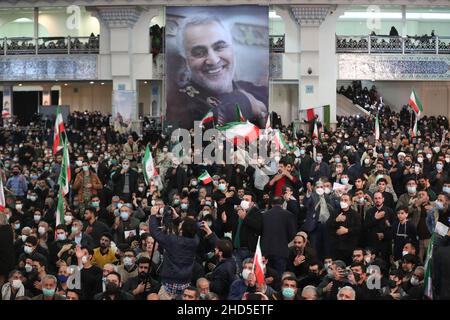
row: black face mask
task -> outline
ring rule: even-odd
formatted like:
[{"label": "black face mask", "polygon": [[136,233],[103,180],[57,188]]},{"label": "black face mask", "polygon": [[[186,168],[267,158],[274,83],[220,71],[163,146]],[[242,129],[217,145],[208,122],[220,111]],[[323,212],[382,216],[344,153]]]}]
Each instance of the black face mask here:
[{"label": "black face mask", "polygon": [[397,285],[396,281],[390,279],[389,282],[389,287],[391,288],[395,288]]},{"label": "black face mask", "polygon": [[356,282],[359,282],[361,279],[361,275],[359,273],[355,273],[355,271],[353,274]]},{"label": "black face mask", "polygon": [[111,282],[107,282],[105,286],[105,293],[110,294],[117,294],[120,290],[120,289],[117,285],[117,284]]}]

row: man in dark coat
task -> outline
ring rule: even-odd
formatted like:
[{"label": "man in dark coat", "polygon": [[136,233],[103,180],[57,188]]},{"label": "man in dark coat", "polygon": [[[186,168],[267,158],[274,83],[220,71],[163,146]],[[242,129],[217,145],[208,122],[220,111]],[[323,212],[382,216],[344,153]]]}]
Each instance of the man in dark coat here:
[{"label": "man in dark coat", "polygon": [[268,265],[276,270],[281,275],[286,269],[289,254],[288,245],[290,241],[294,238],[296,231],[296,217],[290,212],[281,208],[284,199],[275,196],[272,203],[274,207],[263,214],[263,222],[261,244],[262,253],[268,260]]},{"label": "man in dark coat", "polygon": [[138,175],[136,171],[130,168],[130,161],[126,159],[122,161],[122,167],[117,170],[112,176],[112,180],[114,185],[114,194],[119,196],[126,202],[132,203],[132,194],[138,192]]},{"label": "man in dark coat", "polygon": [[348,193],[341,196],[340,205],[341,209],[338,213],[329,216],[327,223],[333,244],[333,258],[335,259],[342,260],[348,264],[352,261],[352,254],[353,250],[357,245],[359,240],[361,228],[361,222],[360,215],[350,208],[351,202]]},{"label": "man in dark coat", "polygon": [[13,231],[11,227],[8,223],[6,214],[0,213],[0,286],[8,279],[9,272],[13,270],[15,261],[14,247],[13,244]]}]

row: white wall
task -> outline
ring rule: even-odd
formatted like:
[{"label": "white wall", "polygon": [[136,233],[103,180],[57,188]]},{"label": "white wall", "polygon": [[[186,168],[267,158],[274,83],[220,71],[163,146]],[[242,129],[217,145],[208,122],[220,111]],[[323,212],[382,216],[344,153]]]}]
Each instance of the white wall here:
[{"label": "white wall", "polygon": [[290,124],[296,117],[297,112],[298,108],[298,84],[277,83],[275,82],[270,84],[270,99],[269,110],[270,112],[274,111],[281,117],[283,124]]},{"label": "white wall", "polygon": [[[71,83],[67,86],[62,85],[61,96],[61,105],[69,105],[71,111],[82,111],[86,110],[93,111],[99,111],[103,113],[110,113],[112,104],[112,86],[111,82],[107,82],[103,85],[97,84],[92,85],[88,83]],[[75,87],[79,92],[74,92]]]}]

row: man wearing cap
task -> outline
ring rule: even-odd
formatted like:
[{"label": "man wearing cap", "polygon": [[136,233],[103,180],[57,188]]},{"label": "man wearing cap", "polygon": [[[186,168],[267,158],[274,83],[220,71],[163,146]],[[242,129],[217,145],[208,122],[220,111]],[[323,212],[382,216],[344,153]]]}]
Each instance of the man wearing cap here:
[{"label": "man wearing cap", "polygon": [[293,243],[294,244],[289,250],[288,266],[288,270],[294,272],[297,278],[303,277],[308,275],[310,263],[316,260],[316,255],[315,250],[307,245],[308,237],[306,233],[300,230],[294,238]]}]

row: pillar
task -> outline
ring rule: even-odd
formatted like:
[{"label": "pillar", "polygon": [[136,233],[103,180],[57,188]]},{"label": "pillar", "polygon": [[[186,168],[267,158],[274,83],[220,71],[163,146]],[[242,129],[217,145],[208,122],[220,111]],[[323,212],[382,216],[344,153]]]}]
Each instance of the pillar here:
[{"label": "pillar", "polygon": [[336,123],[336,93],[337,71],[337,57],[335,51],[335,37],[336,23],[338,16],[336,12],[336,6],[326,5],[296,5],[291,7],[291,11],[300,27],[300,51],[299,100],[300,120],[306,119],[306,110],[310,108],[319,108],[314,111],[323,121],[323,112],[321,106],[330,105],[330,123],[333,128]]},{"label": "pillar", "polygon": [[[2,112],[2,118],[6,120],[7,119],[11,118],[13,114],[13,101],[12,97],[13,91],[13,86],[10,84],[4,84],[3,87],[3,99],[2,103],[3,107]],[[8,121],[4,121],[4,125],[6,126]]]},{"label": "pillar", "polygon": [[34,26],[34,37],[36,40],[39,36],[39,9],[38,7],[34,7],[34,20],[33,18]]},{"label": "pillar", "polygon": [[51,104],[51,91],[52,85],[42,85],[43,90],[42,91],[42,105],[45,106],[50,106]]}]

